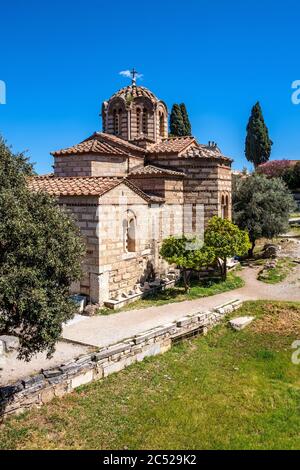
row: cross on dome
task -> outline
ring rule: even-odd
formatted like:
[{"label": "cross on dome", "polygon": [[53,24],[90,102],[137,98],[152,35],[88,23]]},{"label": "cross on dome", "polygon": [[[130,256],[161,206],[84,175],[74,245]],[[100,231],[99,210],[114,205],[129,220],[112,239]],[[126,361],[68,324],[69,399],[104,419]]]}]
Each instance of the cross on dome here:
[{"label": "cross on dome", "polygon": [[134,67],[130,72],[132,79],[132,85],[136,85],[136,80],[138,77],[138,73],[135,69]]}]

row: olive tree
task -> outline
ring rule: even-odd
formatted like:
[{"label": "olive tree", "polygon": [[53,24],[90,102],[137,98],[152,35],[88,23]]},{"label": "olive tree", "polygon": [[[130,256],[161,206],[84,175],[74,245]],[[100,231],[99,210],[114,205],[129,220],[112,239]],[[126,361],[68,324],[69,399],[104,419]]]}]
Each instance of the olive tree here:
[{"label": "olive tree", "polygon": [[240,228],[248,231],[251,243],[249,251],[249,256],[253,257],[253,252],[257,239],[263,237],[270,239],[282,233],[287,229],[289,220],[289,214],[295,209],[295,203],[292,195],[281,178],[268,178],[265,176],[256,173],[246,178],[237,180],[233,194],[233,217],[234,221]]},{"label": "olive tree", "polygon": [[216,216],[209,220],[208,226],[205,232],[205,243],[208,248],[212,250],[217,261],[220,269],[222,279],[226,281],[227,273],[227,258],[235,256],[241,256],[247,253],[250,246],[249,237],[247,232],[240,229],[228,219],[223,219]]},{"label": "olive tree", "polygon": [[214,259],[214,253],[210,248],[204,245],[202,246],[201,242],[195,237],[190,238],[183,235],[182,237],[176,237],[172,236],[165,239],[162,244],[160,254],[169,264],[175,264],[182,272],[185,292],[189,292],[190,288],[190,280],[192,272],[209,265],[213,263]]}]

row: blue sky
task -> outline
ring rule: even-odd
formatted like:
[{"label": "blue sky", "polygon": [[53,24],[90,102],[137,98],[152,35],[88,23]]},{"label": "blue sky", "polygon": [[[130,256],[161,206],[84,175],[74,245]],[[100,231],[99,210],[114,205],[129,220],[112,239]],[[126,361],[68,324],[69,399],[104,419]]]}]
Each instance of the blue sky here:
[{"label": "blue sky", "polygon": [[119,75],[120,71],[134,66],[144,77],[138,83],[149,88],[170,107],[175,102],[185,102],[192,122],[193,133],[202,144],[214,139],[225,154],[235,158],[234,168],[242,168],[246,163],[244,152],[245,129],[252,105],[259,99],[274,143],[272,158],[300,158],[300,107],[291,103],[291,83],[300,78],[299,55],[299,31],[300,3],[295,1],[276,2],[268,0],[236,1],[176,0],[126,1],[122,0],[106,1],[95,0],[57,1],[16,0],[12,2],[2,2],[0,36],[1,46],[0,79],[6,82],[8,103],[0,106],[0,132],[17,152],[28,148],[28,154],[36,164],[36,170],[40,173],[51,171],[52,160],[50,151],[77,143],[102,127],[99,115],[102,101],[130,81]]}]

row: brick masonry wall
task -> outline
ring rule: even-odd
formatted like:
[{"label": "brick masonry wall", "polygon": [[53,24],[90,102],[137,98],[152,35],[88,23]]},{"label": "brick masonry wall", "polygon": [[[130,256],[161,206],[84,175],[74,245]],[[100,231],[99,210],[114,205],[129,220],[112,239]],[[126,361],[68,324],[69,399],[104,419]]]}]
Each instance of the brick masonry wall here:
[{"label": "brick masonry wall", "polygon": [[[182,232],[183,210],[182,205],[178,204],[175,197],[175,204],[150,204],[125,185],[120,185],[100,198],[94,197],[60,197],[60,204],[73,214],[85,242],[87,250],[83,265],[84,275],[80,282],[72,285],[72,293],[80,293],[91,297],[92,301],[101,305],[106,301],[134,289],[135,285],[144,282],[153,276],[167,273],[168,265],[158,256],[162,239],[172,234],[178,234]],[[125,244],[124,224],[127,219],[128,214],[136,218],[136,233],[137,237],[135,252],[127,252]]]},{"label": "brick masonry wall", "polygon": [[83,155],[71,155],[56,157],[54,159],[54,170],[55,176],[63,177],[84,176],[120,177],[126,176],[130,171],[143,165],[144,159],[139,157],[115,156],[110,156],[90,154],[85,154]]},{"label": "brick masonry wall", "polygon": [[[151,276],[165,274],[168,268],[167,264],[160,258],[159,251],[162,240],[172,234],[198,232],[202,237],[204,227],[213,215],[222,215],[221,200],[223,195],[229,198],[229,217],[231,213],[231,169],[218,161],[207,159],[188,159],[170,155],[154,160],[166,166],[179,168],[187,174],[183,180],[175,178],[166,179],[160,178],[141,178],[134,180],[140,188],[164,197],[166,204],[150,204],[125,185],[119,186],[99,199],[93,198],[92,204],[84,197],[61,198],[61,202],[65,201],[75,217],[87,244],[87,256],[84,264],[85,274],[80,284],[74,285],[72,291],[88,295],[93,301],[102,304],[112,298],[116,298],[123,293],[128,294],[136,284],[142,283]],[[93,161],[95,156],[85,156],[85,162],[89,164],[91,173],[95,173],[102,168],[105,173],[109,171],[117,176],[127,169],[128,162],[124,160],[122,164],[118,163],[114,166],[111,161]],[[127,253],[125,243],[124,224],[128,213],[136,218],[136,232],[139,236],[134,253]],[[129,165],[141,165],[140,159],[129,159]],[[183,210],[191,212],[184,218],[186,222],[183,226]],[[98,221],[101,238],[99,241],[96,231]],[[118,225],[118,231],[111,234],[111,227]],[[198,206],[196,214],[196,205],[202,205],[202,211]],[[149,224],[149,219],[157,222]],[[107,164],[111,170],[104,169]],[[64,157],[64,161],[70,158]],[[156,231],[152,232],[154,226]]]},{"label": "brick masonry wall", "polygon": [[221,199],[220,194],[223,189],[228,194],[231,205],[231,168],[223,164],[219,160],[199,158],[187,158],[176,155],[153,155],[147,157],[147,162],[171,168],[178,169],[184,172],[186,176],[183,181],[183,195],[185,203],[194,204],[204,204],[204,220],[206,226],[210,218],[215,215],[221,215]]},{"label": "brick masonry wall", "polygon": [[218,182],[219,198],[219,202],[218,215],[221,216],[221,204],[222,196],[227,197],[228,197],[229,204],[228,211],[228,217],[231,221],[232,215],[232,175],[231,168],[225,165],[220,165],[218,168]]},{"label": "brick masonry wall", "polygon": [[144,177],[140,178],[136,177],[130,177],[130,181],[131,181],[137,186],[144,191],[162,197],[166,196],[165,195],[165,183],[163,178],[158,178]]},{"label": "brick masonry wall", "polygon": [[99,201],[98,197],[71,196],[73,197],[60,197],[59,202],[74,218],[77,225],[80,229],[80,231],[86,246],[86,253],[83,264],[83,276],[80,282],[72,285],[71,292],[84,294],[92,297],[93,301],[98,302],[99,298],[99,289],[97,283],[98,278],[100,253],[99,248],[99,242],[96,231],[97,223],[97,214]]},{"label": "brick masonry wall", "polygon": [[[125,185],[121,185],[104,195],[100,200],[99,228],[100,240],[100,266],[101,278],[103,281],[101,295],[101,303],[111,298],[115,298],[122,293],[127,293],[137,284],[146,280],[153,269],[156,273],[159,269],[158,253],[159,249],[158,245],[152,238],[150,231],[151,225],[149,221],[153,217],[159,219],[159,206],[151,208],[145,200]],[[126,245],[126,226],[128,218],[135,217],[136,231],[136,246],[134,252],[127,252]],[[112,233],[112,228],[115,228]]]},{"label": "brick masonry wall", "polygon": [[60,156],[54,157],[54,172],[55,176],[67,177],[68,176],[91,176],[91,167],[93,156],[91,155],[68,155],[66,156]]},{"label": "brick masonry wall", "polygon": [[131,181],[137,186],[144,191],[161,197],[165,198],[166,203],[183,203],[183,180],[175,177],[171,178],[159,177],[152,177],[130,177],[130,181]]},{"label": "brick masonry wall", "polygon": [[173,343],[185,337],[200,334],[206,334],[207,330],[221,322],[226,315],[231,313],[241,306],[242,301],[236,300],[230,303],[218,307],[212,311],[194,313],[186,316],[174,322],[152,329],[128,339],[123,342],[80,357],[53,369],[43,370],[38,374],[31,376],[12,384],[0,388],[0,416],[4,419],[12,415],[21,413],[31,408],[36,408],[48,403],[53,397],[60,397],[71,392],[78,387],[104,378],[113,373],[118,372],[136,362],[140,362],[146,357],[162,354],[169,350]]}]

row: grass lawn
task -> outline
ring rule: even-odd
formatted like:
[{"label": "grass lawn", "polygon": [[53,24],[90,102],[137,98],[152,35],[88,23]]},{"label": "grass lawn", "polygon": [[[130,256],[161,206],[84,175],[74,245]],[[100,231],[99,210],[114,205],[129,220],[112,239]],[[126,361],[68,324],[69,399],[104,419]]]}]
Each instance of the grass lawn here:
[{"label": "grass lawn", "polygon": [[207,336],[184,342],[175,346],[163,356],[150,358],[100,382],[82,387],[70,395],[52,402],[42,408],[9,420],[0,429],[0,449],[191,449],[300,449],[300,365],[294,365],[291,361],[291,343],[300,337],[300,303],[246,302],[236,315],[255,315],[256,319],[248,328],[240,332],[234,332],[224,323],[211,331]]},{"label": "grass lawn", "polygon": [[140,299],[120,309],[114,310],[107,308],[102,308],[98,310],[99,314],[106,315],[128,310],[144,308],[152,306],[158,306],[170,303],[177,302],[210,296],[231,290],[239,288],[244,286],[244,281],[238,276],[232,272],[228,274],[226,281],[217,280],[203,281],[193,281],[191,287],[190,292],[186,294],[184,291],[184,287],[180,286],[169,288],[164,291],[149,295],[145,299]]},{"label": "grass lawn", "polygon": [[278,258],[276,267],[268,270],[259,271],[261,272],[258,275],[258,280],[270,284],[275,284],[283,281],[295,266],[291,258]]}]

